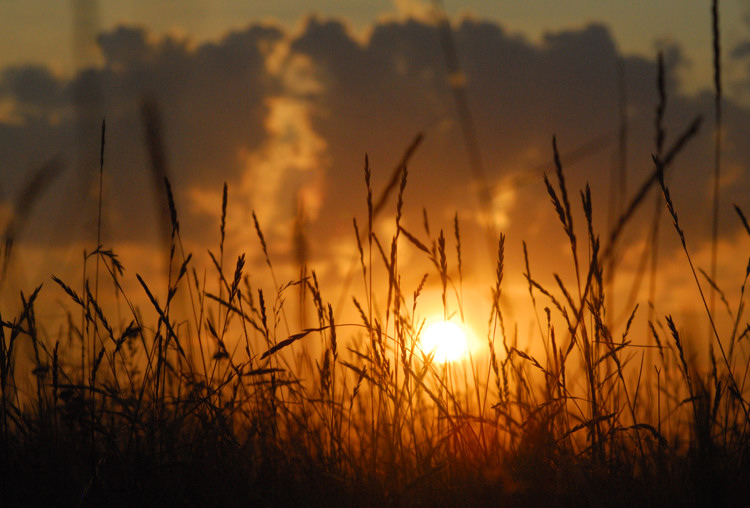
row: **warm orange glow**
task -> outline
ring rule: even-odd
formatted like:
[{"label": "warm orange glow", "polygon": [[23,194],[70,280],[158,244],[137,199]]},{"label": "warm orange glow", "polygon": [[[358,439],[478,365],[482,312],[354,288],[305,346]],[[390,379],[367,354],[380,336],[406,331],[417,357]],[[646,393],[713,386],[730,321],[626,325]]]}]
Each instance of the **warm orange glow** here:
[{"label": "warm orange glow", "polygon": [[434,352],[434,360],[442,363],[459,360],[468,353],[468,345],[466,333],[462,327],[452,322],[446,321],[438,321],[428,326],[423,333],[421,340],[421,347],[425,354],[429,354]]}]

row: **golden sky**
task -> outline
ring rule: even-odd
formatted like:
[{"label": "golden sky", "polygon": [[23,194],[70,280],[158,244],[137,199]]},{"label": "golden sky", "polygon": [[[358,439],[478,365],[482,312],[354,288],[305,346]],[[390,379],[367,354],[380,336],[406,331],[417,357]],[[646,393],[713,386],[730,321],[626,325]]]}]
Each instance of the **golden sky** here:
[{"label": "golden sky", "polygon": [[[1,210],[17,241],[13,284],[24,287],[79,264],[83,244],[91,246],[95,226],[100,119],[107,117],[102,243],[115,247],[133,272],[159,273],[159,206],[164,191],[154,186],[144,134],[144,103],[157,105],[168,171],[175,193],[186,249],[206,262],[206,250],[218,245],[222,184],[228,183],[227,259],[249,250],[249,266],[264,266],[251,216],[255,211],[283,280],[297,273],[293,236],[302,209],[309,259],[322,281],[340,289],[355,252],[352,218],[365,222],[364,156],[370,157],[375,195],[381,194],[403,154],[418,132],[425,137],[410,162],[402,225],[428,244],[443,230],[452,239],[454,214],[461,221],[467,301],[486,301],[496,259],[487,250],[487,236],[435,21],[424,2],[320,2],[313,17],[297,2],[173,1],[102,2],[97,15],[100,32],[94,65],[74,74],[71,2],[41,1],[31,3],[1,1],[0,108]],[[586,230],[579,191],[591,184],[595,227],[604,240],[613,218],[653,169],[657,45],[664,50],[667,73],[667,148],[697,115],[705,118],[698,135],[679,158],[669,182],[695,258],[708,272],[713,124],[712,119],[710,9],[706,2],[476,2],[446,5],[453,18],[453,34],[485,171],[495,227],[506,234],[508,312],[514,313],[525,294],[523,242],[527,243],[532,271],[546,284],[554,285],[553,272],[568,280],[573,272],[566,240],[542,182],[542,172],[552,173],[552,136],[558,137],[582,255],[586,256]],[[750,116],[740,91],[748,85],[747,59],[735,51],[747,37],[742,2],[722,3],[727,98],[725,102],[719,285],[736,293],[746,266],[747,239],[731,203],[750,211],[747,132]],[[695,287],[666,214],[662,213],[662,302],[676,313],[696,303]],[[652,192],[621,239],[616,313],[624,314],[655,208]],[[618,162],[619,82],[625,76],[628,184],[612,193],[612,174]],[[425,258],[406,242],[401,257],[406,287],[416,286],[425,270]],[[394,232],[395,201],[393,197],[373,226],[387,246]],[[50,167],[47,181],[32,205],[24,193],[41,167]],[[430,232],[423,226],[423,208],[429,212]],[[635,292],[643,301],[646,285]],[[455,268],[455,243],[449,242]]]}]

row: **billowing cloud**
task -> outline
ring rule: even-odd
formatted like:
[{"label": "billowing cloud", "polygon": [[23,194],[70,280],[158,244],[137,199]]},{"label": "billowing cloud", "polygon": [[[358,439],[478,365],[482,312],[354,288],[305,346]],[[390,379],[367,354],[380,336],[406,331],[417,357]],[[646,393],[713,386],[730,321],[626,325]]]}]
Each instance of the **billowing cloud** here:
[{"label": "billowing cloud", "polygon": [[[422,207],[428,209],[434,228],[450,229],[455,211],[466,228],[465,247],[485,252],[479,206],[437,27],[423,17],[376,22],[365,37],[352,35],[345,21],[312,17],[297,31],[257,23],[211,43],[196,44],[186,38],[153,35],[140,28],[122,27],[100,36],[104,65],[67,80],[39,67],[4,69],[0,83],[0,141],[0,163],[6,169],[5,198],[11,200],[30,178],[25,175],[53,157],[63,159],[70,173],[84,160],[97,161],[99,121],[107,116],[106,182],[109,241],[154,242],[155,197],[143,133],[142,104],[145,97],[158,104],[169,169],[183,217],[183,232],[200,245],[216,237],[222,183],[227,180],[236,212],[230,228],[244,237],[234,247],[245,248],[253,233],[248,213],[254,209],[268,229],[281,260],[291,260],[294,215],[302,203],[308,223],[311,261],[335,272],[332,260],[347,259],[340,246],[352,240],[351,216],[365,217],[364,156],[369,155],[376,195],[383,190],[403,152],[419,132],[426,136],[410,163],[404,220],[407,227],[422,235]],[[594,198],[595,226],[605,237],[615,203],[627,201],[653,170],[656,60],[621,54],[607,27],[598,24],[548,35],[534,43],[494,23],[466,17],[453,27],[454,39],[498,225],[508,236],[508,259],[521,262],[521,240],[528,241],[534,264],[546,266],[565,252],[564,238],[541,180],[542,169],[551,173],[551,137],[557,136],[581,240],[586,235],[578,190],[590,183]],[[709,238],[713,154],[712,94],[681,95],[677,71],[685,62],[677,47],[667,51],[667,147],[698,114],[705,118],[700,132],[676,162],[667,180],[692,248],[703,251]],[[721,220],[721,234],[730,243],[741,227],[730,203],[750,211],[748,195],[750,148],[744,141],[750,111],[725,99]],[[611,193],[610,182],[618,160],[618,132],[623,98],[627,122],[627,188]],[[626,252],[642,242],[653,212],[650,199],[624,236]],[[60,200],[44,194],[36,220],[42,224]],[[50,240],[31,223],[27,237],[39,242]],[[70,178],[56,187],[58,195],[77,180]],[[87,168],[87,186],[91,188],[96,167]],[[402,1],[404,10],[423,4]],[[674,236],[665,219],[663,234]]]},{"label": "billowing cloud", "polygon": [[[555,220],[541,178],[540,166],[551,173],[551,139],[556,135],[566,172],[581,238],[585,232],[578,193],[589,182],[594,197],[595,227],[605,237],[615,200],[629,200],[653,169],[657,68],[655,60],[620,55],[607,27],[594,24],[579,30],[550,34],[537,44],[508,33],[495,23],[466,18],[454,29],[455,41],[487,175],[514,260],[520,260],[520,239],[528,240],[532,251],[549,252],[551,238],[556,251],[564,252],[562,230]],[[476,215],[478,202],[470,184],[471,173],[450,89],[437,27],[416,20],[383,22],[375,26],[366,42],[358,41],[339,21],[311,19],[292,47],[316,63],[317,75],[323,86],[314,115],[315,127],[327,142],[330,160],[321,226],[345,225],[352,210],[363,210],[362,153],[369,153],[376,170],[375,179],[380,189],[416,131],[427,135],[411,166],[407,199],[417,212],[411,224],[419,224],[419,211],[423,205],[447,228],[456,209],[470,223]],[[678,48],[666,48],[667,146],[671,145],[697,115],[705,118],[699,133],[677,160],[668,178],[677,208],[693,247],[699,249],[709,236],[713,147],[712,96],[708,93],[691,98],[680,94],[676,71],[684,62]],[[730,203],[736,202],[747,209],[748,172],[743,167],[750,154],[741,140],[749,116],[746,109],[725,100],[721,225],[724,236],[736,233],[740,225]],[[627,188],[611,197],[610,184],[617,162],[621,78],[627,115]],[[653,209],[650,200],[628,229],[625,242],[637,242],[649,227]],[[671,239],[675,235],[666,222],[660,230]]]}]

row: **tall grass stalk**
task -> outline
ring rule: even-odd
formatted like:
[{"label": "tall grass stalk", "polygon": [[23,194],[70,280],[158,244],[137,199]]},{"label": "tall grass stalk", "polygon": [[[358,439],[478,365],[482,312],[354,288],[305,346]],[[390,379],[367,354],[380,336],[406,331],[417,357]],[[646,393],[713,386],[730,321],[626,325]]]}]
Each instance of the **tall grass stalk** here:
[{"label": "tall grass stalk", "polygon": [[[715,125],[714,134],[714,162],[712,208],[711,265],[710,269],[711,279],[715,281],[717,274],[717,260],[718,238],[720,195],[721,158],[722,118],[722,94],[720,29],[718,0],[712,0],[711,12],[712,14],[713,68]],[[716,294],[712,291],[710,295],[710,301],[709,308],[711,314],[714,310]]]}]

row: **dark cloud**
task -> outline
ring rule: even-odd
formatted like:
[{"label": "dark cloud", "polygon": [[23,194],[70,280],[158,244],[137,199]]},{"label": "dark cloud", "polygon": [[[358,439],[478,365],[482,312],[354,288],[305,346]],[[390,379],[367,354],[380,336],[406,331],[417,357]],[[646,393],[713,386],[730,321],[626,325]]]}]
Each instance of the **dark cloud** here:
[{"label": "dark cloud", "polygon": [[237,159],[239,150],[254,151],[264,140],[263,120],[267,111],[263,100],[273,91],[273,84],[265,69],[265,47],[282,36],[277,29],[255,26],[243,32],[230,34],[221,41],[193,48],[188,40],[179,40],[169,37],[150,43],[144,30],[122,27],[100,38],[106,60],[101,79],[110,102],[105,109],[114,112],[115,119],[127,121],[137,117],[143,97],[151,97],[161,108],[171,165],[183,183],[213,184],[218,180],[236,178],[242,168]]},{"label": "dark cloud", "polygon": [[[551,222],[528,227],[527,219],[547,212],[548,202],[539,173],[529,171],[551,161],[551,138],[556,134],[561,152],[570,152],[605,135],[606,145],[597,153],[578,161],[564,157],[571,193],[591,183],[597,212],[596,223],[603,233],[607,227],[610,175],[614,168],[619,124],[619,80],[624,78],[628,117],[628,191],[631,195],[653,168],[655,106],[657,101],[655,60],[620,55],[607,27],[594,24],[582,29],[546,35],[539,45],[509,34],[493,23],[467,19],[454,29],[458,55],[466,77],[468,95],[491,185],[509,186],[508,176],[525,183],[508,211],[510,236],[546,243]],[[368,151],[383,181],[415,133],[425,130],[427,137],[411,168],[410,185],[418,210],[423,204],[436,211],[470,208],[464,202],[473,200],[468,183],[470,173],[447,79],[437,28],[417,21],[380,23],[365,42],[357,41],[340,21],[311,19],[292,47],[312,59],[325,91],[319,96],[315,126],[328,143],[331,164],[323,215],[327,228],[346,210],[362,209],[362,154]],[[668,107],[667,111],[668,145],[700,114],[707,118],[699,135],[679,160],[670,182],[685,221],[699,239],[706,238],[712,162],[712,106],[709,94],[693,98],[680,95],[675,70],[684,64],[678,48],[667,48],[666,60]],[[727,137],[741,135],[747,111],[730,103],[727,108]],[[747,159],[746,148],[737,141],[725,144],[725,165],[736,165]],[[733,169],[737,185],[725,188],[725,197],[747,204],[747,198],[731,193],[747,184],[747,173]],[[722,207],[725,234],[739,225],[731,219],[731,207]],[[643,230],[643,221],[634,227]]]},{"label": "dark cloud", "polygon": [[20,113],[25,116],[29,114],[45,112],[61,106],[64,98],[60,81],[51,72],[48,68],[37,66],[18,66],[4,69],[0,78],[0,92],[14,101]]},{"label": "dark cloud", "polygon": [[[66,242],[76,239],[81,231],[80,223],[67,225],[43,217],[60,216],[59,209],[80,209],[84,201],[90,206],[98,172],[100,127],[103,117],[107,123],[106,161],[107,199],[111,213],[106,219],[112,239],[153,241],[156,201],[163,198],[163,188],[153,189],[149,158],[145,146],[143,104],[147,99],[157,105],[170,175],[177,189],[199,186],[221,186],[222,182],[237,180],[245,168],[239,153],[255,151],[265,141],[266,98],[274,92],[274,84],[265,67],[268,48],[282,36],[280,30],[265,26],[253,26],[244,31],[230,34],[218,42],[195,46],[188,40],[169,36],[157,38],[140,28],[120,27],[99,37],[105,63],[101,69],[87,69],[70,80],[53,76],[47,69],[36,67],[13,68],[3,71],[0,92],[12,105],[12,111],[0,128],[3,145],[9,147],[0,154],[0,164],[7,169],[4,185],[9,195],[17,193],[30,173],[50,158],[62,158],[66,168],[66,174],[57,191],[40,196],[39,224],[28,233],[38,241]],[[84,233],[91,239],[92,222],[75,213],[65,215],[72,222],[85,222]],[[91,217],[96,207],[86,206],[84,215]],[[190,209],[185,209],[186,219],[190,220]]]},{"label": "dark cloud", "polygon": [[[320,204],[310,225],[312,256],[325,261],[339,238],[351,238],[351,216],[364,217],[363,155],[369,154],[376,193],[383,188],[402,153],[419,131],[426,135],[410,166],[406,216],[409,226],[419,230],[423,205],[430,211],[439,227],[448,227],[456,209],[471,230],[478,206],[437,28],[420,20],[386,21],[375,24],[365,39],[352,34],[345,22],[312,17],[298,33],[255,24],[215,42],[195,45],[185,38],[156,37],[139,28],[121,27],[100,37],[105,64],[67,81],[39,68],[8,69],[2,75],[1,93],[24,121],[0,125],[0,142],[12,149],[0,151],[0,160],[10,181],[22,182],[22,174],[50,157],[71,152],[69,143],[77,124],[76,110],[89,125],[89,145],[97,150],[96,125],[105,114],[108,124],[106,165],[112,206],[111,238],[141,238],[154,213],[140,110],[143,97],[151,97],[159,106],[170,169],[180,203],[187,203],[189,189],[219,191],[224,180],[241,194],[274,180],[274,193],[264,197],[256,194],[246,207],[260,208],[263,199],[281,202],[291,215],[297,192],[315,180],[300,162],[296,170],[268,168],[247,183],[253,160],[271,162],[284,142],[293,147],[286,156],[300,159],[300,137],[317,136],[322,185],[315,188]],[[655,59],[621,55],[607,27],[596,23],[580,29],[548,34],[538,43],[511,34],[493,22],[466,18],[453,28],[455,41],[487,175],[516,259],[523,239],[544,252],[563,252],[563,238],[542,183],[540,168],[550,167],[552,135],[557,136],[575,209],[580,209],[577,191],[590,182],[594,198],[596,228],[605,233],[611,205],[610,176],[616,164],[620,80],[624,80],[627,105],[627,196],[631,196],[653,168],[655,106],[657,102]],[[708,238],[712,169],[712,95],[682,96],[676,72],[685,62],[677,47],[667,52],[668,146],[697,114],[705,117],[701,132],[677,161],[669,180],[680,217],[696,246]],[[735,202],[750,212],[746,161],[750,159],[750,146],[743,142],[750,114],[746,108],[725,100],[724,186],[722,190],[722,233],[728,237],[739,227],[729,203]],[[274,98],[293,99],[299,126],[311,125],[312,134],[293,124],[269,125]],[[628,232],[627,241],[634,242],[646,231],[653,208],[649,203]],[[214,218],[192,206],[185,206],[186,221],[200,229]],[[566,155],[598,139],[598,149],[581,158]],[[78,109],[62,107],[65,97],[79,97]],[[579,236],[585,233],[581,213],[577,212]],[[101,90],[101,104],[93,99]],[[199,229],[194,237],[207,238]]]},{"label": "dark cloud", "polygon": [[[439,139],[432,135],[444,121],[449,121],[452,110],[451,96],[445,85],[445,73],[435,28],[414,21],[376,25],[367,44],[361,44],[348,34],[342,22],[311,19],[300,37],[293,42],[292,49],[309,57],[315,64],[317,76],[325,90],[317,99],[314,117],[314,126],[328,144],[331,162],[326,183],[323,217],[349,229],[352,210],[362,210],[364,192],[363,175],[364,154],[369,154],[375,171],[375,181],[379,187],[390,177],[391,170],[416,134],[423,131],[429,132],[427,148],[417,153],[422,158]],[[457,162],[456,153],[452,153],[440,166],[427,168],[431,175],[427,182],[418,171],[413,174],[419,194],[430,195],[437,199],[444,193],[439,192],[449,180],[456,181]]]}]

